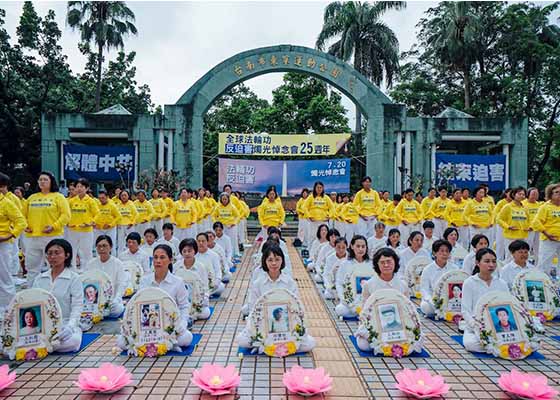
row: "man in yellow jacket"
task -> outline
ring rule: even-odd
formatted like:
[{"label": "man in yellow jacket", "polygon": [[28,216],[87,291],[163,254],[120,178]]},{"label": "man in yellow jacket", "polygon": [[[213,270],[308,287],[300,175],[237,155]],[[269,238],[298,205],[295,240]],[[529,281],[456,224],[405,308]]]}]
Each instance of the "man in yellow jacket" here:
[{"label": "man in yellow jacket", "polygon": [[414,193],[413,189],[409,188],[404,191],[404,197],[396,207],[395,212],[401,220],[401,225],[398,227],[401,234],[402,241],[407,243],[410,233],[417,231],[421,232],[421,222],[423,217],[422,215],[421,206],[414,198]]},{"label": "man in yellow jacket", "polygon": [[453,197],[447,205],[444,217],[449,227],[454,227],[457,229],[459,236],[458,241],[464,249],[468,249],[470,240],[469,235],[469,229],[466,221],[464,217],[464,213],[467,203],[463,198],[461,189],[455,189],[453,192]]},{"label": "man in yellow jacket", "polygon": [[73,247],[72,258],[72,266],[76,267],[77,256],[79,255],[82,270],[93,257],[93,246],[94,242],[93,233],[93,228],[95,216],[99,213],[96,201],[86,193],[90,183],[84,178],[80,178],[75,185],[76,195],[68,200],[71,214],[67,227],[65,237]]},{"label": "man in yellow jacket", "polygon": [[380,213],[381,201],[378,192],[371,187],[372,183],[372,180],[368,175],[361,180],[362,189],[356,193],[353,203],[359,215],[357,233],[362,235],[367,238],[373,236],[374,232],[374,226],[377,221],[377,218]]},{"label": "man in yellow jacket", "polygon": [[121,215],[115,204],[108,196],[107,192],[101,189],[98,193],[99,206],[98,207],[98,212],[94,219],[94,240],[101,235],[108,235],[112,240],[113,246],[111,252],[113,255],[117,255],[116,251],[117,243],[117,228],[116,228],[120,221]]},{"label": "man in yellow jacket", "polygon": [[511,191],[512,201],[503,207],[497,217],[496,221],[501,227],[503,231],[505,254],[505,261],[508,262],[513,258],[511,252],[507,251],[509,244],[515,240],[521,240],[526,241],[530,230],[531,230],[531,222],[527,210],[522,203],[526,196],[526,190],[522,187],[517,187]]},{"label": "man in yellow jacket", "polygon": [[[532,225],[533,229],[540,232],[540,239],[538,259],[538,265],[539,269],[551,275],[552,269],[553,268],[552,261],[555,257],[560,259],[560,183],[555,183],[547,186],[545,190],[545,196],[546,202],[542,204],[533,221]],[[552,274],[558,276],[557,272]]]},{"label": "man in yellow jacket", "polygon": [[257,209],[258,217],[260,223],[262,227],[260,232],[257,237],[263,237],[266,241],[268,228],[272,226],[279,228],[284,224],[285,218],[285,211],[280,198],[277,194],[276,191],[269,188],[265,197]]},{"label": "man in yellow jacket", "polygon": [[436,188],[431,186],[428,190],[428,196],[423,199],[421,203],[421,209],[424,221],[430,220],[431,221],[433,217],[434,216],[430,216],[430,209],[436,198]]},{"label": "man in yellow jacket", "polygon": [[196,238],[195,224],[197,220],[197,215],[198,209],[192,198],[192,189],[183,188],[179,195],[179,199],[174,204],[171,210],[171,216],[170,214],[171,222],[175,225],[174,236],[180,241],[187,238]]},{"label": "man in yellow jacket", "polygon": [[466,204],[464,214],[464,218],[469,226],[470,238],[474,237],[477,234],[484,234],[488,239],[490,244],[494,243],[493,236],[494,231],[493,226],[493,204],[485,199],[486,191],[484,187],[480,186],[474,190],[474,198]]},{"label": "man in yellow jacket", "polygon": [[136,192],[137,199],[133,202],[137,210],[136,231],[143,237],[145,230],[151,227],[151,222],[153,217],[155,213],[152,205],[146,198],[146,194],[144,190],[140,190]]},{"label": "man in yellow jacket", "polygon": [[4,193],[8,193],[8,187],[10,180],[7,175],[0,173],[0,311],[3,315],[6,306],[9,304],[16,292],[14,282],[12,278],[11,269],[14,239],[18,237],[23,231],[27,225],[24,217],[20,209],[13,203],[9,199]]}]

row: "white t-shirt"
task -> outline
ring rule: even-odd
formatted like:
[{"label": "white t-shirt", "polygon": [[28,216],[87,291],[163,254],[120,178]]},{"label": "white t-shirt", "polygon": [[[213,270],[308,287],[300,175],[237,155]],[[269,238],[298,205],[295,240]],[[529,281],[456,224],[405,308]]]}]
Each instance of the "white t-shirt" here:
[{"label": "white t-shirt", "polygon": [[133,261],[141,266],[145,274],[152,272],[150,265],[150,258],[148,254],[139,248],[136,253],[131,253],[129,249],[126,250],[119,255],[119,259],[124,262],[129,261]]},{"label": "white t-shirt", "polygon": [[100,258],[96,257],[90,260],[86,266],[85,270],[97,269],[106,273],[109,277],[113,288],[114,300],[118,300],[122,301],[122,297],[126,289],[130,284],[128,274],[125,272],[122,261],[111,255],[106,262],[102,262]]}]

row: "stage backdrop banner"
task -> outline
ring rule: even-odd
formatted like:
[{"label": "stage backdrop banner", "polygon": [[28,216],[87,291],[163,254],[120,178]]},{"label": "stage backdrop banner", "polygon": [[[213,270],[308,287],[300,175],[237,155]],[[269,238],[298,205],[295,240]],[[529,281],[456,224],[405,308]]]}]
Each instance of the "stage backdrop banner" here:
[{"label": "stage backdrop banner", "polygon": [[299,195],[303,188],[311,189],[316,181],[324,182],[326,193],[334,191],[338,193],[349,192],[350,182],[350,159],[343,158],[319,160],[289,160],[285,161],[255,160],[243,160],[219,158],[219,186],[230,184],[234,191],[264,193],[270,185],[275,185],[278,192],[284,195]]},{"label": "stage backdrop banner", "polygon": [[119,172],[120,170],[125,180],[134,181],[135,165],[135,146],[96,146],[84,145],[66,144],[63,146],[64,168],[64,176],[66,180],[76,180],[80,178],[85,178],[91,181],[117,181],[121,179]]},{"label": "stage backdrop banner", "polygon": [[296,134],[292,135],[280,134],[251,134],[229,133],[219,133],[219,147],[218,151],[219,155],[263,156],[273,156],[277,157],[294,156],[331,156],[346,152],[346,144],[350,138],[351,134]]},{"label": "stage backdrop banner", "polygon": [[482,183],[487,183],[491,191],[504,190],[506,185],[505,169],[506,161],[505,155],[455,155],[440,153],[436,153],[436,163],[438,182],[454,185],[459,188],[467,187],[465,188],[473,189]]}]

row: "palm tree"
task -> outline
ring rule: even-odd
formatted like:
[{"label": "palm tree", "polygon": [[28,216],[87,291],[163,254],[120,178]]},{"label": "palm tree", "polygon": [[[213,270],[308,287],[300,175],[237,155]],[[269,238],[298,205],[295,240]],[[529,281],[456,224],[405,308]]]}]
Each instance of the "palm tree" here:
[{"label": "palm tree", "polygon": [[[389,88],[399,68],[399,45],[396,36],[392,30],[380,20],[382,15],[389,9],[402,9],[406,7],[406,2],[401,1],[349,2],[337,2],[329,3],[325,10],[323,27],[316,41],[316,46],[319,50],[323,51],[328,40],[339,39],[328,48],[328,53],[333,55],[348,63],[353,55],[354,68],[377,85],[384,81]],[[361,114],[357,108],[356,113],[356,133],[361,132]]]},{"label": "palm tree", "polygon": [[108,51],[113,48],[123,48],[124,44],[123,37],[129,34],[137,35],[137,29],[133,23],[135,19],[134,13],[127,7],[123,1],[68,1],[67,22],[71,28],[80,30],[82,42],[87,43],[93,42],[97,47],[97,63],[95,103],[96,111],[100,110],[101,84],[101,78],[103,58],[103,50]]},{"label": "palm tree", "polygon": [[442,15],[433,22],[439,26],[435,34],[428,41],[436,55],[441,61],[457,71],[462,75],[464,96],[464,101],[465,109],[469,109],[471,105],[470,86],[471,88],[471,70],[475,62],[478,49],[477,43],[479,27],[478,21],[472,5],[468,2],[460,1],[462,2],[443,2],[444,11]]}]

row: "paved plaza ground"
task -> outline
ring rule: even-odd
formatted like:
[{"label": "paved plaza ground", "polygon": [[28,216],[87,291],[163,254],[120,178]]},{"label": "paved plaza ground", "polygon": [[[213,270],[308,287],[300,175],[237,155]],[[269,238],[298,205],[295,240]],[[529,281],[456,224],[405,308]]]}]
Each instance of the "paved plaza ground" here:
[{"label": "paved plaza ground", "polygon": [[[192,355],[188,357],[161,357],[157,359],[116,356],[112,354],[119,322],[103,322],[93,329],[104,334],[78,355],[70,356],[49,356],[41,361],[20,363],[6,361],[18,374],[17,382],[0,394],[0,399],[113,399],[117,400],[166,399],[210,399],[190,382],[192,371],[207,362],[237,365],[241,375],[241,383],[235,396],[221,396],[220,399],[296,399],[301,397],[288,394],[282,383],[282,373],[297,363],[305,367],[324,367],[334,379],[333,389],[323,398],[328,399],[403,399],[407,397],[394,388],[395,374],[403,368],[425,368],[443,375],[452,388],[446,399],[508,399],[496,383],[500,373],[515,367],[523,371],[544,374],[556,388],[560,382],[560,342],[546,338],[540,351],[547,359],[512,362],[499,359],[479,359],[466,351],[450,338],[458,332],[453,324],[422,319],[427,339],[425,348],[431,357],[397,359],[377,357],[360,357],[348,338],[357,328],[358,321],[341,321],[336,318],[332,301],[323,301],[319,289],[305,270],[296,249],[289,245],[294,274],[306,312],[306,318],[309,331],[317,340],[317,347],[308,355],[275,360],[264,355],[239,357],[236,336],[245,326],[240,312],[247,293],[250,276],[250,260],[253,250],[247,250],[240,266],[220,299],[212,301],[215,310],[209,321],[197,321],[191,330],[204,336]],[[125,365],[134,376],[135,386],[127,387],[113,395],[82,394],[74,384],[81,369],[96,366],[104,361]],[[560,323],[547,324],[547,336],[560,335]]]}]

